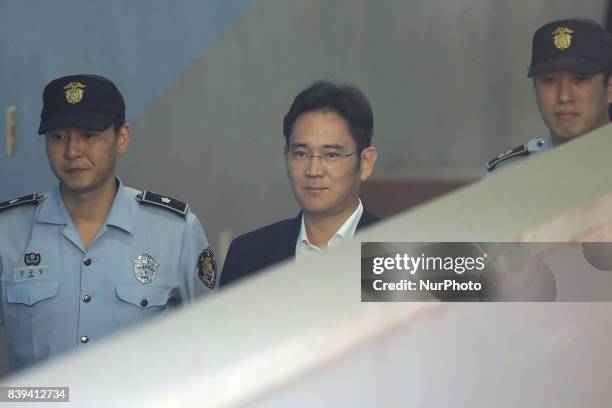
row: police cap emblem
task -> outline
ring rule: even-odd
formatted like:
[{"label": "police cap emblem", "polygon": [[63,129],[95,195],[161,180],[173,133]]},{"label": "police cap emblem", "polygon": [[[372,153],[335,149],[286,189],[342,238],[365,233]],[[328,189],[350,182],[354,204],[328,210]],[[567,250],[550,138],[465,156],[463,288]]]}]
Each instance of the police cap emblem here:
[{"label": "police cap emblem", "polygon": [[156,278],[159,265],[156,261],[151,255],[147,254],[137,256],[133,260],[134,277],[140,282],[144,284],[150,283]]},{"label": "police cap emblem", "polygon": [[82,101],[85,85],[79,82],[72,81],[62,88],[65,89],[65,97],[67,102],[71,104],[76,104]]},{"label": "police cap emblem", "polygon": [[572,34],[575,32],[569,28],[565,27],[558,27],[552,32],[553,36],[554,44],[557,49],[562,50],[569,48],[571,44]]},{"label": "police cap emblem", "polygon": [[208,247],[199,254],[197,265],[198,277],[208,288],[213,289],[215,285],[216,277],[216,262],[214,259],[214,255],[210,247]]}]

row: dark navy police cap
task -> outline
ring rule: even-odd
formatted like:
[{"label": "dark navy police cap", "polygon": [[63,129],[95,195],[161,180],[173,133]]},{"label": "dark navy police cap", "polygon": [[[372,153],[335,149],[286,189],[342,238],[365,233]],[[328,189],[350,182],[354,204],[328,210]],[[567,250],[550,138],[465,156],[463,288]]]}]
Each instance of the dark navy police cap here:
[{"label": "dark navy police cap", "polygon": [[533,36],[532,49],[532,57],[528,77],[532,77],[542,72],[552,70],[567,70],[581,74],[590,75],[608,71],[612,66],[612,38],[602,27],[593,20],[585,19],[568,19],[550,22],[538,29]]},{"label": "dark navy police cap", "polygon": [[125,106],[123,98],[116,86],[109,79],[95,75],[72,75],[55,79],[48,83],[43,92],[43,108],[41,114],[41,120],[38,133],[42,134],[53,129],[68,127],[73,127],[91,130],[106,130],[117,121],[123,122],[125,118]]}]

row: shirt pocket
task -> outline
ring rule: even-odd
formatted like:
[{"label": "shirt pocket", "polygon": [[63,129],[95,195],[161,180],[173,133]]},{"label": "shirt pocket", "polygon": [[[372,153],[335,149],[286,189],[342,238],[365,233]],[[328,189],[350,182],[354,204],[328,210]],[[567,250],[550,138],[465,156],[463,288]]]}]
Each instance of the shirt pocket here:
[{"label": "shirt pocket", "polygon": [[21,304],[29,306],[32,306],[43,300],[55,297],[59,290],[59,282],[55,281],[51,281],[47,282],[34,282],[23,284],[7,286],[7,303],[14,304]]},{"label": "shirt pocket", "polygon": [[144,286],[125,284],[116,285],[116,294],[118,298],[124,302],[128,303],[142,309],[149,309],[164,308],[168,303],[170,295],[170,288]]},{"label": "shirt pocket", "polygon": [[6,286],[6,307],[4,312],[6,332],[11,334],[6,339],[11,365],[18,367],[24,366],[41,361],[49,357],[56,331],[59,326],[58,321],[61,317],[58,311],[59,281],[38,281]]}]

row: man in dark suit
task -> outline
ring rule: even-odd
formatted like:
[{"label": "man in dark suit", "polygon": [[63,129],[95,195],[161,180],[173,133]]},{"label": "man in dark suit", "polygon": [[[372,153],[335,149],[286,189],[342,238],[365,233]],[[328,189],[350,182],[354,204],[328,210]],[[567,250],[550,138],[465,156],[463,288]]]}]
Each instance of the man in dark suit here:
[{"label": "man in dark suit", "polygon": [[319,252],[336,246],[342,241],[353,237],[355,230],[378,221],[379,217],[367,211],[359,198],[360,185],[372,174],[378,151],[370,145],[373,131],[373,114],[367,98],[355,86],[339,85],[326,81],[318,81],[297,95],[284,119],[283,130],[286,143],[284,147],[288,177],[295,197],[303,209],[296,218],[281,221],[238,237],[231,244],[223,268],[220,282],[222,286],[282,261],[293,258],[299,259],[309,252]]}]

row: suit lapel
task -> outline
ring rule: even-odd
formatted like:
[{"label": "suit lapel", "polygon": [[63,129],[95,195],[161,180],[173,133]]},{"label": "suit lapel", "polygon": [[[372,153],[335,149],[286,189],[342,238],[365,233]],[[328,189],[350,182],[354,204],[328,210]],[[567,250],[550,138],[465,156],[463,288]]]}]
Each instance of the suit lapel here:
[{"label": "suit lapel", "polygon": [[279,235],[280,240],[276,246],[278,250],[277,254],[280,259],[284,259],[296,256],[295,255],[295,252],[297,240],[299,233],[301,225],[302,215],[301,210],[297,217],[293,219],[283,227],[284,230]]},{"label": "suit lapel", "polygon": [[358,223],[357,228],[358,229],[362,228],[375,223],[381,220],[381,218],[376,215],[371,213],[367,211],[367,210],[364,206],[362,215]]}]

